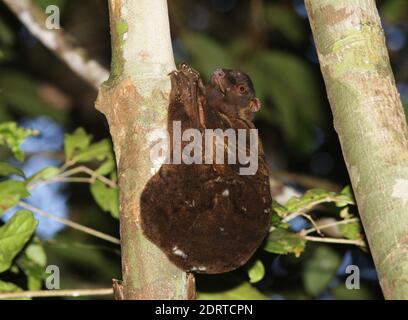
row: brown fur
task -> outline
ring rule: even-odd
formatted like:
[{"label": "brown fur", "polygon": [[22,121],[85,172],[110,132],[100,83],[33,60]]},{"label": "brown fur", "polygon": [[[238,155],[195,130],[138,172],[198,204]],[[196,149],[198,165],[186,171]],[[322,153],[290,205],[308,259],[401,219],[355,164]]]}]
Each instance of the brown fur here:
[{"label": "brown fur", "polygon": [[[188,165],[184,164],[165,164],[149,181],[141,197],[141,206],[142,228],[146,236],[163,250],[171,261],[184,270],[205,273],[222,273],[238,268],[246,262],[260,245],[268,232],[270,222],[271,202],[268,173],[262,149],[259,142],[258,172],[254,175],[245,176],[237,174],[241,165],[215,164]],[[255,96],[252,84],[248,76],[237,77],[232,70],[225,72],[234,79],[246,82],[248,93],[246,97],[237,97],[230,86],[228,95],[218,95],[217,84],[212,81],[210,85],[204,88],[197,72],[184,64],[178,71],[171,74],[172,88],[169,108],[168,129],[171,135],[173,120],[181,120],[183,130],[189,128],[249,129],[254,127],[250,119],[249,103]]]}]

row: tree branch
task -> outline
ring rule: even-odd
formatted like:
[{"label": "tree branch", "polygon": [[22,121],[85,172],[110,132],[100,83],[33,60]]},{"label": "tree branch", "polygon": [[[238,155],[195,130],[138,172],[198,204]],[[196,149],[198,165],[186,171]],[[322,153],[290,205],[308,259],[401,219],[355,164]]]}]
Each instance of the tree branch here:
[{"label": "tree branch", "polygon": [[27,203],[20,201],[17,205],[25,209],[36,213],[40,215],[48,218],[70,227],[77,230],[88,234],[106,241],[116,244],[120,244],[120,240],[116,238],[101,232],[66,219],[59,217],[55,215],[33,206]]},{"label": "tree branch", "polygon": [[408,134],[408,130],[403,108],[392,71],[383,31],[375,0],[306,0],[308,14],[334,120],[334,125],[339,138],[361,218],[385,298],[390,299],[408,299]]},{"label": "tree branch", "polygon": [[45,23],[47,16],[30,0],[2,0],[32,34],[57,56],[69,66],[71,70],[96,89],[98,89],[101,83],[107,79],[109,74],[107,70],[96,61],[88,57],[86,51],[81,47],[76,44],[74,40],[70,37],[61,29],[54,29],[50,30],[46,28]]},{"label": "tree branch", "polygon": [[147,182],[151,177],[156,164],[150,157],[150,151],[155,142],[152,136],[154,129],[166,129],[167,112],[171,87],[168,73],[175,69],[170,36],[167,5],[166,0],[142,0],[134,1],[110,0],[109,4],[112,41],[112,68],[109,80],[101,87],[95,107],[106,115],[113,141],[118,171],[118,181],[120,196],[120,221],[122,264],[122,273],[123,281],[116,297],[122,299],[186,299],[194,297],[194,283],[189,276],[169,261],[164,253],[147,239],[146,239],[140,226],[140,197]]},{"label": "tree branch", "polygon": [[99,289],[81,289],[59,290],[46,290],[30,291],[26,291],[6,293],[0,293],[0,300],[5,299],[29,298],[44,297],[73,297],[90,296],[113,295],[113,288],[101,288]]},{"label": "tree branch", "polygon": [[347,239],[329,238],[323,237],[305,236],[299,233],[299,236],[305,240],[314,242],[333,243],[342,244],[355,245],[359,246],[364,247],[366,246],[364,241],[362,240],[351,240]]},{"label": "tree branch", "polygon": [[350,223],[360,221],[356,218],[350,218],[352,219],[347,219],[333,222],[325,224],[319,225],[317,225],[317,228],[315,227],[305,230],[304,233],[306,235],[315,232],[319,230],[321,231],[321,230],[337,226],[339,225],[348,224]]}]

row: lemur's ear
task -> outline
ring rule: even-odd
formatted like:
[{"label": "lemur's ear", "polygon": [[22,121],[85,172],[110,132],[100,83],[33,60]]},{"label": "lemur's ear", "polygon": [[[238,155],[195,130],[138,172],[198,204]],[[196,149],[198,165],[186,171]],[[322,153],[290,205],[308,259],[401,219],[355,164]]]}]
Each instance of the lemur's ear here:
[{"label": "lemur's ear", "polygon": [[261,107],[261,103],[259,99],[255,97],[256,98],[253,98],[250,102],[250,108],[252,112],[258,112]]}]

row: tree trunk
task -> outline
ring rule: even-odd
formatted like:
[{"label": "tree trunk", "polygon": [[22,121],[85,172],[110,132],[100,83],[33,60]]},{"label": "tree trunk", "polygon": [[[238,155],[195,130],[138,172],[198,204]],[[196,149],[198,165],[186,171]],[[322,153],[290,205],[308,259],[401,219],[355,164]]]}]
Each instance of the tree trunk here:
[{"label": "tree trunk", "polygon": [[171,44],[166,0],[141,0],[135,1],[109,0],[112,47],[112,61],[110,78],[102,85],[96,104],[97,109],[104,113],[108,121],[113,141],[117,164],[120,194],[120,223],[123,285],[115,283],[116,299],[185,299],[194,297],[194,278],[174,266],[161,251],[144,237],[140,227],[139,199],[146,183],[152,175],[155,163],[150,160],[149,155],[154,138],[151,134],[154,129],[166,129],[166,122],[170,84],[168,73],[175,69]]},{"label": "tree trunk", "polygon": [[396,88],[378,12],[374,0],[306,0],[306,5],[333,114],[335,128],[338,134],[365,231],[374,260],[385,299],[408,299],[408,131],[401,101]]}]

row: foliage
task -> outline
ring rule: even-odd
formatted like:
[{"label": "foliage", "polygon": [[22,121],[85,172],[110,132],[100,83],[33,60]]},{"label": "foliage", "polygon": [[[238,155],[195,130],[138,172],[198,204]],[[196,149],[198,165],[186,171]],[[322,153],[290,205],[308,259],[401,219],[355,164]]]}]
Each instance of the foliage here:
[{"label": "foliage", "polygon": [[[92,109],[95,94],[32,36],[15,21],[8,10],[0,10],[0,160],[0,218],[14,212],[14,217],[4,224],[16,237],[12,247],[3,247],[0,237],[0,252],[8,252],[0,257],[7,269],[0,274],[0,293],[40,289],[45,278],[44,271],[47,260],[64,267],[64,288],[77,285],[80,280],[109,286],[112,277],[120,277],[120,254],[118,245],[91,238],[87,234],[67,229],[46,241],[28,233],[35,223],[21,206],[44,186],[61,189],[69,200],[70,218],[79,224],[118,234],[118,197],[115,161],[110,141],[102,138],[109,135],[102,121]],[[251,76],[262,107],[255,117],[272,167],[315,176],[347,185],[348,179],[332,123],[316,59],[316,55],[302,1],[252,1],[200,1],[169,1],[175,55],[179,62],[188,60],[207,80],[216,67],[240,68]],[[351,264],[345,253],[353,246],[364,249],[364,237],[350,190],[337,193],[319,189],[305,190],[302,184],[288,179],[303,195],[282,203],[274,202],[270,232],[262,247],[245,267],[237,271],[240,282],[213,290],[199,292],[200,299],[322,298],[329,291],[331,299],[377,298],[378,282],[362,284],[361,290],[347,290],[341,280],[345,272],[338,272],[344,263]],[[102,61],[108,61],[108,39],[101,30],[108,32],[106,3],[92,0],[82,4],[80,11],[74,1],[58,0],[33,0],[43,9],[52,4],[59,7],[70,33]],[[21,168],[36,154],[41,157],[44,150],[23,151],[20,144],[28,137],[42,135],[37,131],[18,127],[15,121],[40,115],[52,118],[65,128],[78,128],[65,135],[64,153],[54,150],[52,156],[60,160],[28,173]],[[383,0],[378,2],[388,41],[398,43],[401,49],[391,49],[392,61],[404,104],[408,107],[408,91],[406,69],[406,16],[408,8],[406,0]],[[51,93],[44,94],[44,86],[51,83],[74,102],[75,108],[56,103]],[[17,217],[24,217],[26,231],[9,227]],[[340,245],[316,242],[328,240],[342,241]],[[87,21],[86,27],[76,28],[77,21]],[[304,225],[297,230],[294,226],[300,220]],[[330,167],[325,171],[315,170],[326,166]],[[88,19],[90,14],[99,15],[94,19]],[[322,153],[329,161],[321,162]],[[93,202],[102,209],[97,210]]]},{"label": "foliage", "polygon": [[265,245],[263,249],[271,253],[282,254],[292,253],[296,255],[294,256],[299,256],[303,252],[305,248],[306,242],[302,237],[284,228],[277,228],[270,232]]},{"label": "foliage", "polygon": [[265,273],[265,268],[261,260],[256,260],[250,268],[248,272],[249,280],[250,283],[254,283],[258,282],[264,277]]},{"label": "foliage", "polygon": [[[92,143],[92,136],[86,133],[84,129],[78,128],[74,133],[65,135],[65,163],[59,168],[51,166],[43,168],[27,178],[21,169],[7,162],[0,162],[0,174],[7,179],[0,182],[0,214],[16,205],[24,206],[22,199],[30,196],[29,190],[32,190],[44,184],[53,184],[61,181],[74,182],[87,182],[90,186],[90,192],[104,211],[111,212],[113,217],[118,218],[118,194],[115,181],[104,176],[108,175],[115,180],[115,169],[113,152],[109,141],[105,139],[98,142]],[[47,258],[41,241],[34,237],[25,248],[25,246],[32,236],[37,226],[37,222],[30,211],[21,210],[16,212],[8,222],[0,228],[0,272],[22,270],[27,279],[27,289],[32,290],[40,290],[46,277],[45,270]],[[24,154],[20,146],[23,140],[34,133],[32,130],[19,128],[15,123],[5,123],[0,126],[1,137],[4,145],[11,149],[20,160],[24,159]],[[20,287],[10,282],[0,281],[0,292],[10,292],[21,291]],[[84,165],[95,166],[95,170]],[[15,176],[21,179],[15,181]],[[88,177],[83,177],[84,173]]]},{"label": "foliage", "polygon": [[34,218],[31,212],[25,211],[18,211],[13,217],[13,218],[0,228],[0,273],[8,269],[11,265],[14,258],[24,246],[31,236],[35,229],[37,222]]},{"label": "foliage", "polygon": [[[52,184],[60,181],[75,182],[84,182],[90,184],[90,192],[101,209],[110,213],[114,218],[118,218],[118,194],[115,178],[114,158],[110,142],[105,139],[98,142],[92,142],[92,136],[82,128],[78,128],[71,134],[66,134],[64,146],[65,161],[61,167],[46,167],[27,178],[21,170],[5,162],[1,167],[3,176],[10,176],[7,180],[0,182],[1,206],[3,211],[17,204],[21,204],[21,199],[29,196],[29,191],[43,184]],[[292,197],[283,206],[274,201],[273,206],[274,213],[270,233],[263,248],[266,252],[282,255],[292,253],[298,258],[305,250],[307,242],[312,240],[306,234],[321,231],[317,228],[295,232],[290,229],[290,220],[301,215],[305,215],[321,204],[334,203],[338,209],[339,227],[341,234],[350,241],[362,239],[360,226],[349,211],[349,205],[353,205],[354,201],[349,188],[345,188],[342,192],[338,193],[317,189],[308,190],[302,197]],[[0,260],[0,273],[15,266],[23,272],[27,278],[27,289],[36,290],[40,289],[45,278],[44,268],[47,260],[44,249],[39,241],[34,239],[23,252],[24,245],[29,239],[33,233],[37,223],[29,211],[18,211],[6,225],[0,228],[0,249],[2,260]],[[313,250],[311,256],[306,260],[302,274],[305,289],[308,294],[317,295],[326,287],[333,277],[338,267],[340,258],[334,250],[322,245]],[[202,293],[201,298],[219,297],[230,298],[239,297],[262,298],[259,292],[244,282],[232,289],[214,294]],[[257,283],[263,280],[266,273],[264,262],[259,259],[249,264],[247,268],[249,283]],[[3,281],[4,291],[16,291],[22,288]],[[19,132],[24,132],[14,124],[9,124],[9,135],[16,136],[13,129]],[[9,146],[18,151],[19,145],[15,143]],[[323,267],[320,266],[321,261],[327,261]],[[13,179],[14,176],[19,176],[20,180]],[[6,241],[1,241],[2,234]],[[18,259],[14,258],[20,252]],[[21,144],[22,137],[18,140]]]},{"label": "foliage", "polygon": [[[263,251],[280,255],[292,254],[299,259],[303,253],[305,257],[299,261],[302,267],[301,275],[304,288],[306,294],[315,297],[322,293],[335,277],[341,262],[341,257],[336,250],[326,245],[311,245],[310,250],[306,250],[307,242],[333,242],[346,243],[363,247],[365,246],[362,234],[360,222],[349,211],[349,206],[355,203],[349,187],[345,187],[340,193],[331,192],[320,189],[310,189],[300,197],[291,197],[283,206],[276,202],[273,203],[274,214],[272,220],[272,224],[269,235],[264,244]],[[336,219],[329,224],[318,224],[317,220],[309,213],[322,204],[334,204]],[[265,270],[262,261],[258,260],[247,270],[250,283],[259,282],[265,275]],[[311,227],[295,232],[290,226],[290,221],[304,215],[311,223]],[[334,226],[339,229],[340,237],[336,238],[325,237],[325,228]],[[316,233],[319,237],[308,235]]]},{"label": "foliage", "polygon": [[0,215],[13,206],[22,198],[29,196],[29,193],[26,187],[26,183],[22,181],[10,180],[0,182]]},{"label": "foliage", "polygon": [[25,156],[23,152],[20,147],[20,145],[24,139],[25,139],[29,136],[34,135],[39,133],[30,129],[18,128],[16,122],[6,122],[4,123],[0,123],[0,147],[4,146],[10,148],[10,149],[14,155],[19,161],[23,161]]},{"label": "foliage", "polygon": [[304,267],[302,274],[302,278],[305,289],[307,293],[313,296],[316,296],[322,292],[329,284],[335,275],[339,267],[341,262],[341,258],[335,250],[327,246],[319,246],[313,249],[311,254],[305,262]]}]

